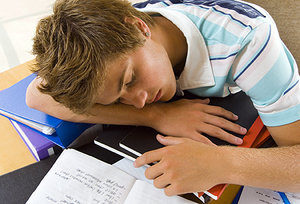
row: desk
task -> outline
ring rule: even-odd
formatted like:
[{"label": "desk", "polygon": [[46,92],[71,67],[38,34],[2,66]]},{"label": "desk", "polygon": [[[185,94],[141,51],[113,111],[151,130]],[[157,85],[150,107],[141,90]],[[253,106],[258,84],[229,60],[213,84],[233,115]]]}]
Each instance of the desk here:
[{"label": "desk", "polygon": [[[8,119],[0,115],[0,175],[1,175],[31,164],[35,162],[35,160],[31,153],[18,134],[12,126]],[[0,90],[2,90],[9,87],[20,80],[27,76],[31,73],[28,68],[34,63],[34,61],[30,61],[26,63],[13,68],[4,72],[0,73]]]}]

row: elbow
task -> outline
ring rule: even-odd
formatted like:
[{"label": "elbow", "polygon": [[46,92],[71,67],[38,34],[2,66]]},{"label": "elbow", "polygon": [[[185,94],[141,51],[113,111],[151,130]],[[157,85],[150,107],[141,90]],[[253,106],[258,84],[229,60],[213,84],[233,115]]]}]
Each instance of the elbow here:
[{"label": "elbow", "polygon": [[74,122],[82,122],[86,118],[85,116],[76,114],[72,111],[61,104],[57,102],[50,96],[42,93],[38,90],[37,86],[37,82],[35,78],[28,87],[26,93],[26,105],[30,108],[40,111],[52,116],[60,119],[63,120]]},{"label": "elbow", "polygon": [[38,104],[34,101],[36,100],[33,100],[30,96],[29,98],[26,94],[26,105],[30,108],[39,110],[37,109],[39,109],[38,106]]},{"label": "elbow", "polygon": [[38,109],[38,104],[36,98],[34,97],[34,93],[33,95],[31,88],[32,90],[31,84],[30,84],[27,89],[26,94],[25,101],[27,106],[34,109]]},{"label": "elbow", "polygon": [[34,79],[29,85],[27,88],[25,97],[25,101],[26,105],[30,108],[35,109],[39,111],[45,112],[45,100],[43,96],[39,90],[38,91],[36,79]]}]

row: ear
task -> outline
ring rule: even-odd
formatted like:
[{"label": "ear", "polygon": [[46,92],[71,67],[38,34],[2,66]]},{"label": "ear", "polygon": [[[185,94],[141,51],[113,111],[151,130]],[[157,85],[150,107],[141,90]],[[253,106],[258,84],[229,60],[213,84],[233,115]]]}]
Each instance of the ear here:
[{"label": "ear", "polygon": [[131,17],[125,17],[124,21],[126,22],[124,23],[129,23],[136,26],[146,38],[150,38],[151,37],[151,33],[150,29],[146,23],[141,19],[135,16]]}]

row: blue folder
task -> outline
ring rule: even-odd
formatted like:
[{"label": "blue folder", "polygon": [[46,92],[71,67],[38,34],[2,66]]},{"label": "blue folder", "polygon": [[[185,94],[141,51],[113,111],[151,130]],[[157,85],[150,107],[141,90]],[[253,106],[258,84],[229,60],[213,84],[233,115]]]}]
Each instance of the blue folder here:
[{"label": "blue folder", "polygon": [[[34,129],[41,131],[42,135],[44,136],[58,145],[65,148],[70,144],[85,130],[91,126],[91,124],[79,123],[75,123],[62,120],[59,119],[46,114],[40,111],[30,108],[26,104],[26,92],[27,88],[30,83],[36,76],[36,74],[32,74],[10,87],[4,90],[0,91],[0,114],[8,118],[24,124]],[[46,126],[39,129],[35,124]]]}]

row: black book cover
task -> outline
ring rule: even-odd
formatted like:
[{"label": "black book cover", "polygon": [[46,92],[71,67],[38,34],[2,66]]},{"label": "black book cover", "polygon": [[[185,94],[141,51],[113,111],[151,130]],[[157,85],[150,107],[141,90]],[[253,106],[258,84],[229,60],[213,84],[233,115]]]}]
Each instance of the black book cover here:
[{"label": "black book cover", "polygon": [[133,130],[134,130],[135,126],[115,125],[110,125],[108,126],[103,128],[103,132],[100,133],[98,137],[94,140],[94,143],[99,146],[117,154],[128,159],[133,160],[136,158],[136,155],[120,147],[119,142],[128,134]]}]

